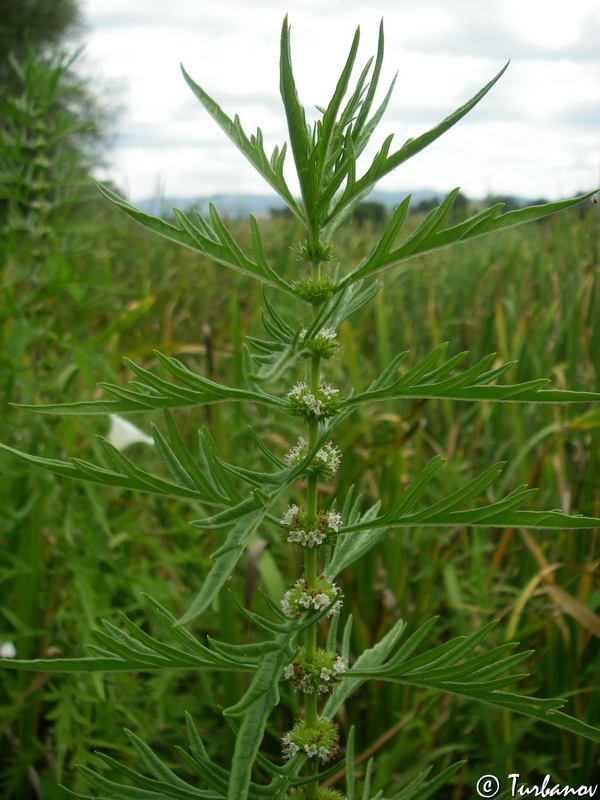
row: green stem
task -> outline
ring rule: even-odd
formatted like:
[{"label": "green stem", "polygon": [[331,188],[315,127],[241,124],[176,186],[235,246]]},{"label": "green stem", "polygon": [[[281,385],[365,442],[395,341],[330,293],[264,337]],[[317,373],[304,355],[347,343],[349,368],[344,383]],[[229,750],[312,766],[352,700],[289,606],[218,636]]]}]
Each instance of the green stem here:
[{"label": "green stem", "polygon": [[[313,355],[311,359],[311,368],[310,389],[313,393],[319,390],[318,389],[320,380],[320,368],[321,356],[317,355]],[[318,423],[316,420],[308,424],[310,428],[313,426],[318,430]]]},{"label": "green stem", "polygon": [[[318,512],[318,480],[316,475],[311,473],[308,477],[307,482],[307,488],[306,509],[308,525],[312,528],[316,524]],[[317,392],[320,380],[320,371],[321,357],[318,355],[313,355],[311,359],[310,390],[314,395]],[[314,419],[308,423],[308,443],[310,450],[316,445],[318,438],[318,420]],[[306,576],[310,586],[311,584],[308,573]],[[307,548],[307,556],[309,548]]]},{"label": "green stem", "polygon": [[[316,524],[318,509],[318,481],[316,475],[311,474],[308,476],[307,483],[306,510],[308,525],[312,528]],[[309,448],[314,448],[316,441],[316,437],[314,437],[314,441],[311,441],[309,436]]]},{"label": "green stem", "polygon": [[[307,481],[306,509],[308,526],[312,528],[316,526],[318,514],[318,477],[314,474],[309,474]],[[318,573],[317,556],[316,548],[307,548],[305,550],[305,577],[309,588],[315,585]],[[306,723],[309,728],[316,726],[318,718],[317,693],[306,695],[304,711]],[[317,626],[313,625],[306,630],[304,637],[305,657],[309,661],[314,658],[317,645]],[[316,394],[320,383],[321,357],[314,354],[311,359],[311,366],[309,387],[311,392]],[[308,423],[308,442],[311,449],[315,446],[318,439],[319,427],[318,420],[314,419]],[[316,800],[319,782],[315,780],[307,784],[306,791],[307,800]],[[318,773],[318,764],[316,758],[312,758],[307,761],[306,770],[307,777],[315,777]],[[312,278],[316,285],[320,279],[320,263],[312,263]]]},{"label": "green stem", "polygon": [[[314,706],[314,720],[316,725],[317,713],[317,707],[316,695],[308,695],[305,706],[306,720],[309,725],[309,709]],[[317,780],[314,780],[306,785],[306,796],[307,800],[316,800],[319,784]],[[306,773],[307,777],[312,777],[318,775],[318,763],[316,757],[309,758],[306,767]]]},{"label": "green stem", "polygon": [[305,577],[310,590],[315,585],[317,576],[317,557],[315,549],[307,547],[305,557]]},{"label": "green stem", "polygon": [[312,278],[314,286],[318,286],[321,276],[321,261],[314,261],[312,264]]}]

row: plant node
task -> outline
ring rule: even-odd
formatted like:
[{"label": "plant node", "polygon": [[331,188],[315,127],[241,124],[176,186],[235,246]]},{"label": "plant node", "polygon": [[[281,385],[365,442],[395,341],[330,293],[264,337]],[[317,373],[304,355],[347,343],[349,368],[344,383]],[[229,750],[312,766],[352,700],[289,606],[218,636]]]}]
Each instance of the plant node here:
[{"label": "plant node", "polygon": [[321,648],[317,648],[311,658],[307,658],[305,648],[301,646],[297,651],[295,659],[283,669],[283,678],[293,680],[297,689],[306,694],[325,694],[331,692],[334,684],[337,680],[339,675],[345,672],[347,666],[344,660],[334,652]]},{"label": "plant node", "polygon": [[339,740],[338,727],[335,723],[326,718],[319,717],[314,726],[308,726],[305,720],[300,720],[294,725],[293,729],[282,737],[283,755],[285,759],[293,758],[297,753],[301,752],[309,758],[317,758],[323,762],[327,762],[337,753]]},{"label": "plant node", "polygon": [[[337,353],[340,346],[337,340],[337,332],[332,328],[327,327],[321,329],[314,337],[305,343],[308,353],[304,354],[305,359],[311,355],[317,355],[324,359],[328,360],[334,357]],[[303,331],[300,338],[305,339],[305,332]]]},{"label": "plant node", "polygon": [[333,257],[333,249],[331,244],[319,241],[315,241],[310,247],[308,244],[300,245],[296,251],[298,260],[312,263],[319,262],[324,262],[331,261]]},{"label": "plant node", "polygon": [[[346,800],[346,796],[337,790],[329,788],[317,788],[316,800]],[[284,800],[306,800],[307,798],[306,787],[297,787],[288,791],[285,795]]]},{"label": "plant node", "polygon": [[[319,449],[306,469],[306,474],[315,474],[319,480],[328,481],[334,476],[338,469],[341,461],[341,452],[331,441],[326,443]],[[286,463],[290,466],[295,466],[305,458],[309,451],[309,446],[307,441],[303,437],[299,437],[296,444],[286,453],[285,458]]]},{"label": "plant node", "polygon": [[336,286],[336,282],[327,277],[321,277],[316,283],[310,275],[306,275],[301,279],[292,283],[292,287],[298,296],[303,300],[313,305],[317,306],[322,304],[330,298]]},{"label": "plant node", "polygon": [[311,392],[307,382],[302,381],[295,384],[286,397],[287,407],[294,416],[301,416],[308,422],[332,417],[338,412],[341,402],[338,389],[334,388],[330,383],[321,383],[315,392]]},{"label": "plant node", "polygon": [[336,601],[327,613],[328,617],[338,614],[343,606],[343,595],[340,588],[322,574],[316,580],[315,584],[310,588],[305,577],[298,579],[285,594],[281,602],[281,607],[285,614],[296,617],[302,615],[305,611],[312,610],[318,611],[324,609]]},{"label": "plant node", "polygon": [[309,525],[308,515],[304,509],[292,503],[288,508],[279,522],[290,530],[286,541],[298,544],[304,547],[312,548],[319,545],[329,543],[333,535],[338,533],[343,523],[341,516],[338,512],[332,511],[327,512],[322,510],[318,512],[314,526]]}]

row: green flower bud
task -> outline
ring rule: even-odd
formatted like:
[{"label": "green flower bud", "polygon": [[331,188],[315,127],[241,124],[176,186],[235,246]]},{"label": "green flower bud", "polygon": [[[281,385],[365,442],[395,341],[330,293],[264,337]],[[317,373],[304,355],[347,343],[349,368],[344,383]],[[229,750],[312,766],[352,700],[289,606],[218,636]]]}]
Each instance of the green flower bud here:
[{"label": "green flower bud", "polygon": [[295,659],[283,669],[283,679],[292,679],[297,689],[306,694],[325,694],[331,692],[334,684],[346,669],[346,662],[334,652],[320,648],[316,648],[314,655],[310,660],[307,659],[304,647],[300,647],[297,651]]},{"label": "green flower bud", "polygon": [[310,758],[315,757],[326,763],[338,752],[338,726],[330,720],[325,718],[318,718],[315,727],[307,727],[305,720],[300,720],[295,724],[293,729],[282,737],[283,755],[285,759],[293,758],[299,751]]},{"label": "green flower bud", "polygon": [[305,301],[313,305],[320,305],[330,298],[337,284],[327,277],[320,278],[316,284],[311,275],[306,275],[299,281],[293,282],[292,286],[297,295]]},{"label": "green flower bud", "polygon": [[343,604],[343,595],[339,587],[323,575],[316,579],[315,585],[310,589],[304,576],[296,581],[285,594],[281,602],[282,609],[287,615],[297,617],[309,610],[314,610],[318,611],[329,606],[335,599],[336,601],[327,613],[328,617],[338,614]]},{"label": "green flower bud", "polygon": [[[337,790],[325,787],[321,787],[317,789],[316,796],[317,800],[346,800],[346,796]],[[306,800],[307,796],[305,787],[297,787],[289,790],[284,796],[284,800]]]},{"label": "green flower bud", "polygon": [[321,356],[322,358],[329,359],[336,355],[340,347],[337,341],[337,332],[332,328],[322,328],[311,340],[306,343],[307,350],[312,354]]}]

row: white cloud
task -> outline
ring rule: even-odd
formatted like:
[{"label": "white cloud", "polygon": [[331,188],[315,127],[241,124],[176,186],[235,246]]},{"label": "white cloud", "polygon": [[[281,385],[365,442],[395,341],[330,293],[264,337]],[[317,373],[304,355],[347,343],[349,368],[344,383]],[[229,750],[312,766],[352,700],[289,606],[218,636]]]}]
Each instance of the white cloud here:
[{"label": "white cloud", "polygon": [[[553,197],[593,186],[598,174],[597,102],[600,79],[600,57],[597,46],[600,24],[597,0],[574,0],[561,6],[542,0],[491,0],[483,4],[467,0],[423,0],[418,4],[400,4],[395,0],[378,0],[366,6],[363,0],[289,0],[287,8],[292,26],[292,49],[299,94],[309,113],[329,100],[358,23],[362,33],[356,75],[376,48],[379,20],[384,17],[386,36],[386,60],[381,80],[382,94],[398,69],[398,85],[375,142],[394,131],[396,145],[436,124],[478,90],[511,58],[510,68],[481,104],[449,133],[386,180],[387,188],[449,188],[461,184],[466,194],[479,195],[489,191]],[[167,194],[194,195],[242,191],[264,192],[269,190],[196,101],[180,75],[179,64],[232,116],[238,112],[248,133],[261,126],[268,148],[286,139],[284,114],[278,92],[279,33],[283,15],[280,2],[227,0],[211,5],[188,0],[167,4],[154,0],[141,4],[128,0],[89,0],[84,8],[90,25],[89,52],[108,78],[125,86],[123,101],[128,111],[120,118],[117,146],[112,156],[114,177],[135,200],[152,193],[159,182]]]}]

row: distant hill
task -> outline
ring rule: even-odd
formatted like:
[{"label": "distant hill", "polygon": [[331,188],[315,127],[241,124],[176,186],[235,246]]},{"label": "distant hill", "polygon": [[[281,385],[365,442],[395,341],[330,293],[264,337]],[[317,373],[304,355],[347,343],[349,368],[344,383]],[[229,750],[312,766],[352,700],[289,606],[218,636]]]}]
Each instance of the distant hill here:
[{"label": "distant hill", "polygon": [[[175,207],[187,213],[190,210],[198,210],[202,216],[208,216],[210,203],[214,204],[221,216],[236,219],[245,218],[250,214],[259,217],[268,215],[271,211],[285,208],[285,203],[278,195],[266,194],[220,194],[211,196],[197,197],[189,196],[185,197],[177,196],[146,198],[132,204],[146,212],[155,216],[168,216]],[[380,203],[391,213],[408,195],[412,193],[411,209],[415,210],[421,203],[429,204],[433,201],[440,202],[449,192],[429,189],[419,189],[411,192],[407,191],[390,192],[375,190],[365,199],[370,202]],[[542,199],[533,200],[519,196],[492,196],[484,200],[468,198],[475,206],[486,207],[498,202],[505,203],[504,212],[529,205],[548,202]]]},{"label": "distant hill", "polygon": [[[172,208],[177,208],[183,211],[194,209],[200,212],[204,217],[209,211],[209,204],[213,203],[220,215],[232,218],[242,218],[252,214],[256,216],[265,216],[273,209],[281,209],[285,207],[284,201],[276,195],[248,194],[241,194],[231,195],[223,194],[206,197],[165,197],[147,198],[133,203],[139,208],[147,213],[157,216],[169,214]],[[394,209],[411,193],[407,191],[389,192],[374,190],[368,197],[369,201],[380,203],[390,210]],[[413,201],[416,207],[420,202],[444,197],[446,193],[427,189],[412,191]]]}]

